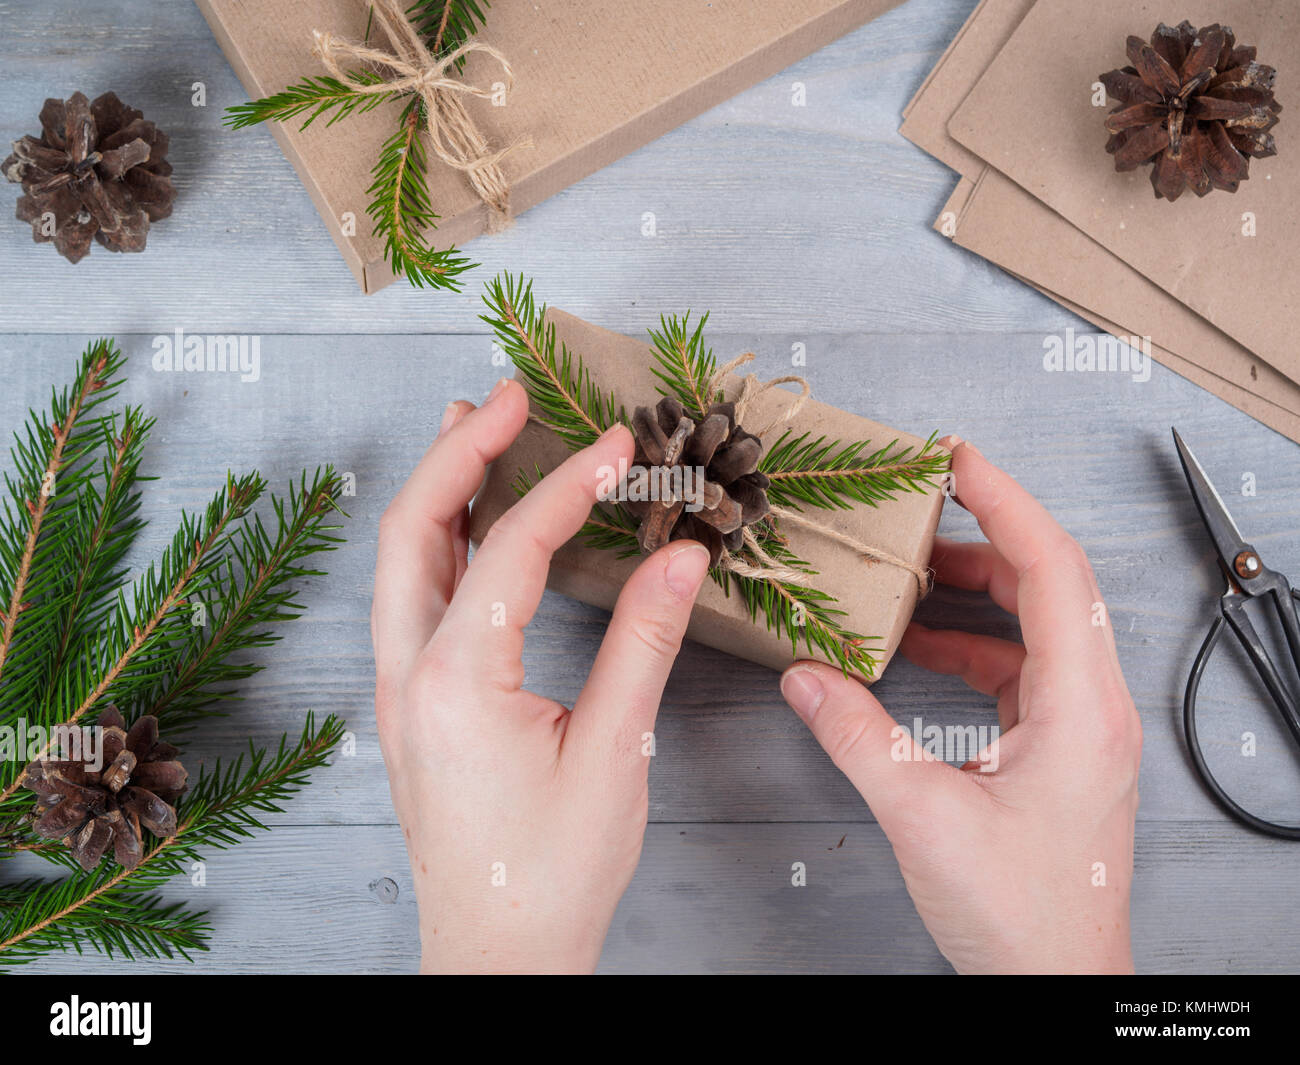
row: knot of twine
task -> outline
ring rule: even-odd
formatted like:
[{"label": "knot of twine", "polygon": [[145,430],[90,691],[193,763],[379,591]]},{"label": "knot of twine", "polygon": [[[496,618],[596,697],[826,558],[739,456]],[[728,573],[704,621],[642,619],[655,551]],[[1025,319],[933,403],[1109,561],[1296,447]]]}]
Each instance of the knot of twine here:
[{"label": "knot of twine", "polygon": [[[512,151],[532,143],[525,140],[494,151],[465,108],[462,96],[489,98],[494,92],[447,75],[457,62],[472,52],[482,52],[501,64],[507,91],[514,85],[511,65],[500,51],[479,41],[468,41],[442,57],[432,55],[421,36],[407,18],[399,0],[372,0],[373,13],[395,50],[390,52],[342,39],[330,33],[314,30],[313,53],[333,77],[348,84],[349,90],[366,96],[413,91],[423,99],[430,143],[436,155],[445,164],[464,173],[479,197],[489,209],[489,232],[497,232],[510,224],[510,186],[499,163]],[[392,75],[371,83],[359,83],[350,77],[344,65],[357,63],[386,68]]]},{"label": "knot of twine", "polygon": [[[828,526],[810,519],[797,511],[771,504],[770,512],[785,522],[825,537],[855,552],[871,562],[880,562],[908,571],[916,579],[919,597],[927,595],[932,585],[932,571],[880,548],[871,546]],[[744,376],[740,392],[734,402],[736,424],[742,424],[752,402],[764,393],[782,384],[792,383],[800,386],[800,392],[783,412],[756,428],[746,427],[746,431],[761,437],[777,427],[790,423],[811,396],[811,388],[806,379],[798,375],[783,375],[761,383],[753,373]],[[761,565],[753,566],[724,549],[720,565],[739,576],[800,584],[809,574],[784,565],[765,551],[752,531],[747,526],[743,531],[744,544]],[[755,359],[754,353],[744,353],[722,366],[709,381],[705,394],[711,398],[720,391],[727,376]]]}]

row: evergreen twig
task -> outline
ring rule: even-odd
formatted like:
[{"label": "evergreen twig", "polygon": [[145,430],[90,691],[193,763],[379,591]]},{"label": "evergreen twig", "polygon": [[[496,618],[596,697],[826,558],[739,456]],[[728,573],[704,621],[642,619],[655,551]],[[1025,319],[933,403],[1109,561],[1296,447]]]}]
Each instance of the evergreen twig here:
[{"label": "evergreen twig", "polygon": [[483,299],[490,313],[479,317],[495,331],[500,346],[524,376],[525,387],[541,413],[541,419],[575,451],[591,445],[604,432],[619,422],[627,423],[625,412],[595,384],[580,358],[561,343],[558,352],[554,325],[545,322],[546,306],[535,304],[531,280],[503,273],[489,282]]},{"label": "evergreen twig", "polygon": [[855,503],[873,506],[893,500],[898,494],[936,486],[934,480],[948,468],[948,454],[935,448],[933,435],[921,448],[900,447],[897,440],[864,455],[870,445],[869,440],[843,444],[806,433],[796,436],[789,430],[763,455],[758,468],[769,477],[768,497],[774,503],[802,509],[801,504],[822,508],[852,509]]},{"label": "evergreen twig", "polygon": [[281,811],[281,804],[306,786],[310,771],[326,764],[329,755],[343,736],[343,722],[330,715],[318,727],[309,713],[299,740],[291,748],[284,736],[274,754],[254,747],[231,763],[204,771],[178,811],[179,821],[176,835],[155,842],[132,872],[104,862],[89,873],[78,872],[61,881],[43,883],[29,891],[20,907],[0,908],[0,970],[34,960],[53,949],[89,946],[110,956],[116,954],[170,957],[173,949],[188,958],[187,949],[203,949],[208,930],[203,914],[187,913],[174,906],[165,907],[147,892],[188,871],[204,849],[225,849],[267,827],[260,819],[261,814]]},{"label": "evergreen twig", "polygon": [[[151,422],[136,408],[105,414],[97,408],[115,396],[124,360],[110,341],[100,340],[83,352],[73,386],[53,395],[49,412],[32,413],[12,452],[15,471],[4,479],[7,497],[0,506],[0,596],[21,608],[8,612],[14,623],[1,626],[7,667],[0,679],[0,723],[43,727],[84,724],[109,705],[117,705],[132,720],[147,711],[183,725],[234,693],[230,683],[258,671],[261,665],[233,654],[267,646],[277,638],[272,627],[302,614],[291,582],[320,574],[309,557],[334,548],[341,481],[331,468],[303,474],[283,498],[270,497],[271,521],[253,511],[267,487],[259,474],[231,477],[199,515],[186,514],[160,559],[126,591],[124,558],[141,529],[139,469]],[[153,843],[139,867],[129,871],[107,859],[84,873],[62,840],[39,839],[29,827],[34,797],[21,786],[28,760],[50,747],[0,761],[0,860],[21,853],[36,855],[66,873],[60,880],[27,879],[0,885],[0,969],[23,963],[59,948],[158,958],[206,949],[207,920],[149,893],[197,859],[197,848],[225,847],[263,826],[257,817],[297,791],[340,739],[343,724],[331,716],[317,728],[310,715],[300,741],[291,748],[285,736],[274,754],[251,745],[248,757],[203,775],[179,809],[179,833]],[[214,614],[208,626],[193,625],[193,610],[200,602]]]},{"label": "evergreen twig", "polygon": [[[346,81],[330,76],[307,76],[273,95],[227,108],[224,123],[235,130],[270,121],[283,122],[302,117],[301,130],[323,117],[327,127],[349,116],[369,113],[385,103],[404,102],[394,133],[386,140],[373,167],[367,211],[373,222],[372,234],[385,240],[385,258],[396,276],[404,276],[413,286],[461,291],[460,275],[477,266],[454,247],[440,250],[431,246],[423,234],[435,229],[440,217],[433,209],[427,189],[427,155],[421,135],[428,127],[422,98],[412,90],[361,92],[356,86],[373,87],[385,80],[376,70],[365,69],[348,72]],[[484,26],[489,0],[414,0],[405,13],[434,57],[447,56],[472,38]],[[464,55],[453,64],[458,72],[464,71]],[[367,20],[366,39],[371,30]]]}]

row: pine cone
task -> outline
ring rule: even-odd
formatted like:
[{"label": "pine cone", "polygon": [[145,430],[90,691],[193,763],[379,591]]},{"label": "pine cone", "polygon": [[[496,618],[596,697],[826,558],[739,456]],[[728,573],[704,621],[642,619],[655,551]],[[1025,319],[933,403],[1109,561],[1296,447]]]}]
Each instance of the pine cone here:
[{"label": "pine cone", "polygon": [[[42,137],[25,136],[13,144],[14,153],[1,164],[9,182],[20,182],[26,194],[18,199],[16,218],[31,223],[35,242],[53,241],[58,252],[74,264],[87,254],[92,237],[110,251],[143,252],[150,223],[170,216],[176,193],[169,176],[173,170],[166,158],[169,138],[138,111],[127,107],[110,91],[91,102],[80,92],[65,101],[47,99],[40,115]],[[49,215],[53,217],[53,234],[49,230]]]},{"label": "pine cone", "polygon": [[126,732],[124,719],[114,706],[100,715],[102,769],[94,772],[85,761],[36,761],[26,769],[23,784],[39,796],[33,829],[44,839],[67,839],[71,852],[83,869],[90,872],[100,861],[111,841],[116,859],[127,871],[137,867],[143,856],[142,826],[163,839],[177,832],[175,802],[187,788],[187,772],[177,759],[178,749],[158,740],[157,718],[144,715]]},{"label": "pine cone", "polygon": [[[637,408],[631,421],[636,440],[635,464],[658,472],[659,500],[647,502],[630,501],[627,506],[641,521],[637,538],[644,552],[649,554],[675,539],[690,538],[709,548],[712,566],[717,564],[724,549],[734,552],[742,546],[744,528],[766,518],[770,509],[766,491],[770,480],[757,469],[762,452],[761,440],[736,424],[734,403],[713,403],[704,419],[696,420],[686,414],[678,400],[665,396],[653,411],[645,407]],[[694,483],[683,476],[678,487],[687,486],[681,499],[674,491],[672,470],[686,467],[704,469],[704,483]],[[687,510],[692,495],[700,509]]]},{"label": "pine cone", "polygon": [[1118,171],[1129,171],[1153,160],[1151,178],[1156,197],[1175,201],[1188,186],[1201,198],[1215,188],[1233,192],[1249,177],[1249,158],[1275,156],[1277,146],[1269,131],[1278,123],[1281,107],[1272,94],[1277,71],[1256,61],[1256,47],[1238,47],[1232,29],[1216,24],[1196,30],[1187,20],[1175,28],[1160,24],[1147,44],[1135,36],[1128,37],[1127,50],[1132,65],[1100,76],[1103,86],[1120,104],[1105,121],[1112,135],[1107,145]]}]

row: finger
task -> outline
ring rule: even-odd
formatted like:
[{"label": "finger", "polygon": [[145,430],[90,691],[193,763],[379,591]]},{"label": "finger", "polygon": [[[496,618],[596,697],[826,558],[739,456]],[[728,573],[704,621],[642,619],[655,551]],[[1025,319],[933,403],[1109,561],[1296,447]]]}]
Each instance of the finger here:
[{"label": "finger", "polygon": [[481,484],[487,464],[503,452],[520,432],[527,416],[527,397],[520,385],[500,381],[481,409],[464,402],[451,405],[445,413],[443,429],[381,518],[372,610],[372,634],[378,671],[389,671],[411,661],[433,634],[451,598],[467,547],[465,515],[467,505]]},{"label": "finger", "polygon": [[1018,711],[1016,703],[1004,697],[1019,678],[1026,652],[1020,644],[992,637],[951,630],[933,630],[912,622],[908,627],[898,649],[910,661],[922,668],[944,675],[960,676],[973,690],[998,698],[999,724],[1002,730],[1008,730],[1018,722]]},{"label": "finger", "polygon": [[1012,614],[1017,613],[1017,573],[990,544],[981,542],[959,542],[936,536],[930,564],[938,583],[965,590],[987,593],[998,606]]},{"label": "finger", "polygon": [[1114,652],[1102,626],[1094,624],[1095,608],[1101,599],[1090,566],[1081,548],[1034,498],[1006,473],[991,464],[971,444],[959,442],[952,453],[955,490],[959,502],[975,516],[994,549],[1012,566],[1018,576],[1016,600],[1026,650],[1083,677],[1117,668]]},{"label": "finger", "polygon": [[821,663],[801,662],[787,670],[780,683],[784,698],[807,725],[837,767],[844,772],[882,822],[904,804],[921,801],[947,786],[945,778],[956,771],[929,755],[890,716],[867,689],[838,670]]},{"label": "finger", "polygon": [[570,718],[564,746],[586,762],[609,770],[617,777],[629,766],[638,766],[644,775],[649,763],[642,753],[648,734],[653,731],[663,689],[679,651],[700,586],[709,568],[709,551],[691,540],[676,541],[647,558],[624,585],[587,683]]},{"label": "finger", "polygon": [[587,519],[610,472],[631,459],[633,451],[632,433],[619,423],[590,446],[574,454],[532,488],[493,525],[476,552],[433,640],[440,650],[482,670],[482,675],[510,691],[523,684],[523,632],[542,599],[552,554],[578,532]]}]

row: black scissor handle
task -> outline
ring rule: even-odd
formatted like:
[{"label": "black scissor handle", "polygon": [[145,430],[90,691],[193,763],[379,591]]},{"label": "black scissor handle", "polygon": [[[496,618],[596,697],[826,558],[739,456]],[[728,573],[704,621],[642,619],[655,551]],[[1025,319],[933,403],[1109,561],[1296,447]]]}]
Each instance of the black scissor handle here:
[{"label": "black scissor handle", "polygon": [[[1199,743],[1195,721],[1196,696],[1204,670],[1229,621],[1227,614],[1220,614],[1214,620],[1198,653],[1189,678],[1184,701],[1184,728],[1190,755],[1197,771],[1210,793],[1229,814],[1241,822],[1263,833],[1279,838],[1300,841],[1300,826],[1281,825],[1266,820],[1248,811],[1229,796],[1214,777],[1205,759]],[[1243,614],[1232,622],[1255,665],[1256,650],[1244,637],[1238,624],[1249,626],[1249,620]],[[1273,694],[1269,674],[1276,675],[1270,661],[1267,671],[1260,673]],[[1284,706],[1280,706],[1286,724],[1294,731],[1292,716],[1288,715]],[[1285,620],[1288,612],[1279,602],[1279,608]],[[1292,591],[1291,599],[1300,598]]]}]

